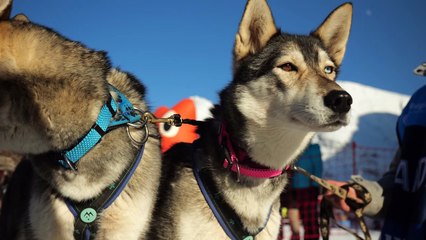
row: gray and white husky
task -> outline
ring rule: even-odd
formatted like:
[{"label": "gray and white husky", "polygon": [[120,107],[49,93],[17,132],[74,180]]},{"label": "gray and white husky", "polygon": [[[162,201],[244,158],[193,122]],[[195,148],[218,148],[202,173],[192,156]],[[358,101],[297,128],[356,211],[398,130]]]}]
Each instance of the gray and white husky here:
[{"label": "gray and white husky", "polygon": [[32,23],[23,14],[9,19],[12,0],[0,0],[0,151],[12,151],[28,155],[17,168],[11,179],[5,198],[0,221],[0,239],[41,239],[45,240],[98,239],[141,239],[147,231],[157,195],[160,177],[161,163],[160,142],[158,138],[149,138],[145,145],[145,150],[141,160],[142,148],[133,147],[136,143],[144,140],[147,128],[151,134],[156,134],[156,126],[126,129],[128,119],[139,121],[130,106],[143,110],[147,109],[144,86],[131,75],[113,68],[105,53],[87,48],[79,43],[65,38],[48,28]]},{"label": "gray and white husky", "polygon": [[177,144],[164,154],[162,184],[149,235],[149,239],[269,239],[276,239],[280,225],[279,204],[279,196],[287,183],[286,166],[293,163],[305,148],[316,131],[334,131],[348,124],[352,97],[335,82],[344,55],[352,21],[352,5],[348,3],[342,5],[333,11],[318,28],[309,35],[295,35],[282,32],[276,27],[269,6],[265,0],[248,0],[235,40],[233,55],[233,81],[220,92],[220,104],[212,108],[213,118],[209,119],[198,127],[199,139],[192,144]]}]

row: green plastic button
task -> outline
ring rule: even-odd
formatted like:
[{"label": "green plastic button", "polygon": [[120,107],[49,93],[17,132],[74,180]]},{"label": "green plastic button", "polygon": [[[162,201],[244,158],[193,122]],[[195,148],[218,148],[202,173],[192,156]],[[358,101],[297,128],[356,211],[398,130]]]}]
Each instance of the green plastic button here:
[{"label": "green plastic button", "polygon": [[96,210],[92,208],[87,208],[82,211],[81,210],[80,217],[81,221],[85,223],[91,223],[96,220],[97,214]]},{"label": "green plastic button", "polygon": [[254,240],[253,236],[248,236],[243,239],[245,240]]}]

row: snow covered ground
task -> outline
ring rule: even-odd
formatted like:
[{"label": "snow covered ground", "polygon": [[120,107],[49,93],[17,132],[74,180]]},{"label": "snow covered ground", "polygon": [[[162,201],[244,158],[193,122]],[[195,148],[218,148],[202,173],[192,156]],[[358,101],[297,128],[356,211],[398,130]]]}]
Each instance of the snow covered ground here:
[{"label": "snow covered ground", "polygon": [[[329,240],[356,240],[356,238],[351,234],[339,228],[332,228],[330,232],[330,236]],[[291,234],[289,225],[285,225],[284,230],[284,240],[290,240],[290,238]],[[378,240],[380,236],[380,232],[378,231],[370,231],[370,232],[372,239],[373,240]],[[362,232],[358,232],[359,236],[363,237]]]}]

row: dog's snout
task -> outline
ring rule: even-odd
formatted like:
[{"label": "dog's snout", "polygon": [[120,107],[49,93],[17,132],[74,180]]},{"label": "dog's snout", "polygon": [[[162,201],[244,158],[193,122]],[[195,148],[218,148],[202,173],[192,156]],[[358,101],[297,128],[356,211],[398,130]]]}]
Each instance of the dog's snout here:
[{"label": "dog's snout", "polygon": [[324,102],[325,106],[326,106],[334,111],[334,112],[339,113],[346,113],[350,110],[352,102],[353,102],[352,98],[349,93],[345,92],[347,91],[342,91],[334,90],[330,92],[324,97]]}]

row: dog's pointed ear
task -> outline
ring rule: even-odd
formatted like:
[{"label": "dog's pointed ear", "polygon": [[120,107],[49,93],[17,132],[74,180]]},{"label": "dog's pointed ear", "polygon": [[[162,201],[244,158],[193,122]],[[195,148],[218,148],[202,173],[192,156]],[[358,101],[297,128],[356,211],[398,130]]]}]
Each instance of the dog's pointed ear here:
[{"label": "dog's pointed ear", "polygon": [[30,22],[29,18],[25,15],[23,14],[17,14],[14,18],[13,16],[13,20],[24,22]]},{"label": "dog's pointed ear", "polygon": [[316,30],[311,34],[320,38],[324,44],[334,61],[339,65],[340,65],[343,59],[345,53],[347,41],[348,41],[351,26],[352,18],[352,3],[345,3],[334,10]]},{"label": "dog's pointed ear", "polygon": [[9,20],[10,18],[11,11],[12,7],[12,0],[0,0],[0,21],[3,20]]},{"label": "dog's pointed ear", "polygon": [[234,63],[250,54],[256,53],[263,47],[264,47],[271,37],[278,31],[275,25],[273,17],[270,9],[266,1],[267,0],[248,0],[239,28],[238,32],[236,36],[234,47]]}]

